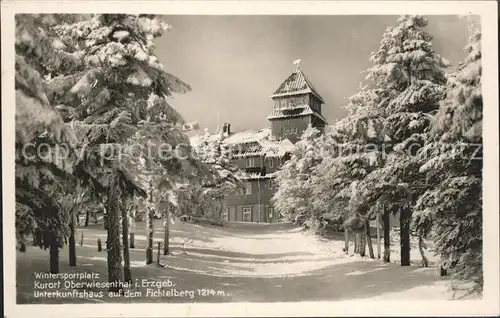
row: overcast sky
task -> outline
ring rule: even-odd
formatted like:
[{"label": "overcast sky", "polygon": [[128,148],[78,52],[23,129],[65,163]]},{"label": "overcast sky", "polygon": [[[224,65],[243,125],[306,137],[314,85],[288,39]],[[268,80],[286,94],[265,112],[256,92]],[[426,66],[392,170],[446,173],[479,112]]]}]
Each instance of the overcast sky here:
[{"label": "overcast sky", "polygon": [[[207,127],[212,133],[217,127],[219,111],[221,127],[223,122],[231,122],[232,131],[268,127],[267,117],[272,107],[270,96],[294,69],[293,61],[300,58],[302,70],[315,86],[324,99],[323,113],[330,124],[346,115],[344,108],[345,98],[355,93],[359,83],[365,77],[361,72],[370,66],[369,54],[378,48],[385,28],[396,23],[397,16],[165,16],[165,20],[172,25],[173,29],[157,40],[157,55],[167,70],[192,86],[192,92],[174,97],[171,104],[189,121],[198,121],[202,129]],[[465,57],[463,49],[468,39],[467,21],[456,16],[429,16],[428,32],[434,37],[433,44],[436,51],[455,65]]]}]

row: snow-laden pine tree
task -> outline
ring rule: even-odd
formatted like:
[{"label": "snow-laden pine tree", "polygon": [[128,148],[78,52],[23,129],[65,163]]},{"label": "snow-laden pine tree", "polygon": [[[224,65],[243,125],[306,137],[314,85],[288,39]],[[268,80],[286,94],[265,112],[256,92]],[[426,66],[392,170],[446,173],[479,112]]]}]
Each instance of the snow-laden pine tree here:
[{"label": "snow-laden pine tree", "polygon": [[44,79],[47,69],[57,69],[63,67],[71,70],[77,67],[79,55],[62,51],[63,44],[51,31],[51,27],[61,21],[61,17],[55,15],[17,14],[15,21],[16,26],[15,41],[15,84],[16,104],[15,127],[16,131],[15,140],[16,232],[20,248],[24,251],[26,236],[33,236],[35,244],[43,248],[50,248],[50,272],[58,272],[58,252],[68,235],[69,214],[61,205],[64,197],[63,193],[76,184],[73,175],[75,162],[74,151],[77,140],[72,130],[64,124],[63,120],[48,97],[49,91]]},{"label": "snow-laden pine tree", "polygon": [[470,38],[466,50],[468,54],[465,60],[449,78],[447,95],[441,104],[429,135],[429,142],[420,155],[425,163],[421,166],[421,172],[426,174],[430,188],[418,199],[414,214],[414,226],[421,235],[432,237],[435,243],[436,252],[440,255],[443,265],[452,272],[452,277],[461,280],[476,283],[475,288],[482,289],[483,282],[482,223],[482,136],[483,104],[481,86],[482,65],[481,60],[481,31],[472,25]]},{"label": "snow-laden pine tree", "polygon": [[380,130],[380,118],[374,106],[382,101],[377,89],[369,89],[365,86],[360,85],[359,92],[348,98],[348,116],[336,123],[333,128],[325,137],[325,143],[322,156],[323,160],[314,170],[314,175],[317,176],[313,186],[313,192],[312,201],[314,210],[321,214],[323,219],[339,227],[348,219],[355,215],[364,215],[368,220],[375,211],[374,206],[366,207],[359,205],[355,191],[357,182],[365,177],[379,164],[381,156],[378,147],[381,143]]},{"label": "snow-laden pine tree", "polygon": [[243,175],[242,171],[231,162],[232,156],[230,147],[224,143],[225,136],[222,132],[211,135],[206,131],[200,141],[194,148],[197,158],[205,167],[206,172],[204,177],[201,181],[201,187],[193,187],[193,190],[198,193],[197,203],[194,204],[200,207],[201,205],[206,214],[209,211],[215,212],[214,216],[217,222],[221,222],[224,208],[224,202],[226,195],[242,190],[243,186],[241,179]]},{"label": "snow-laden pine tree", "polygon": [[376,201],[383,204],[391,213],[399,213],[401,236],[401,265],[405,266],[409,265],[409,243],[411,211],[418,195],[424,191],[425,182],[420,171],[416,153],[424,146],[432,117],[437,111],[446,91],[446,77],[443,69],[450,64],[433,50],[431,35],[426,32],[427,20],[421,16],[406,16],[399,17],[397,26],[388,28],[384,34],[379,49],[371,55],[372,67],[367,70],[367,77],[379,91],[385,102],[377,104],[376,109],[381,117],[381,134],[384,139],[382,154],[383,163],[357,184],[361,203],[368,206]]},{"label": "snow-laden pine tree", "polygon": [[[97,183],[105,189],[107,218],[108,278],[113,283],[110,289],[116,291],[120,289],[116,282],[121,281],[120,229],[119,220],[126,204],[125,200],[138,194],[146,197],[153,187],[169,186],[172,179],[182,171],[184,160],[180,160],[181,156],[171,153],[186,151],[175,147],[181,144],[188,146],[189,142],[182,132],[182,120],[179,115],[166,101],[173,93],[184,93],[190,90],[189,86],[166,72],[154,53],[154,39],[162,35],[170,26],[153,15],[96,14],[76,23],[58,25],[57,30],[62,40],[73,43],[83,54],[83,69],[71,77],[55,77],[51,82],[53,91],[58,93],[59,107],[83,144],[81,163]],[[140,159],[145,161],[143,166],[139,165]],[[148,253],[152,246],[148,246]]]},{"label": "snow-laden pine tree", "polygon": [[291,221],[306,225],[308,228],[317,229],[320,225],[320,216],[312,209],[311,199],[313,188],[316,182],[313,172],[314,168],[321,162],[322,158],[323,136],[318,129],[309,126],[303,133],[297,142],[289,160],[287,160],[277,174],[276,179],[277,188],[272,200],[274,207],[283,217],[284,221]]}]

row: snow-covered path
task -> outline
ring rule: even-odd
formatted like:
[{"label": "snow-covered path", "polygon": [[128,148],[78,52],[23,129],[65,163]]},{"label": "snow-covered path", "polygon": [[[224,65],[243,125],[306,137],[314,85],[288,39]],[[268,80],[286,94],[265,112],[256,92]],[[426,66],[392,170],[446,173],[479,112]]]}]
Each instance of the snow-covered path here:
[{"label": "snow-covered path", "polygon": [[[136,248],[130,250],[133,279],[155,281],[172,280],[178,290],[192,291],[196,294],[194,298],[170,297],[141,297],[121,299],[105,299],[101,301],[152,302],[244,302],[331,301],[356,299],[403,300],[444,300],[450,297],[446,281],[441,279],[436,268],[402,267],[397,264],[384,264],[378,260],[345,255],[342,251],[343,242],[339,240],[321,240],[296,228],[278,225],[271,226],[257,225],[247,228],[209,227],[178,222],[171,227],[171,255],[161,257],[162,268],[155,265],[145,265],[145,252],[146,238],[143,233],[136,233]],[[77,299],[33,299],[33,272],[48,271],[48,252],[30,246],[26,253],[18,253],[17,262],[18,298],[19,302],[48,303],[75,302]],[[106,237],[101,225],[82,229],[85,240],[83,246],[77,246],[78,267],[67,267],[67,247],[61,250],[60,272],[99,272],[102,280],[107,280],[106,251],[98,252],[94,244],[98,237]],[[162,227],[157,224],[154,241],[163,239]]]},{"label": "snow-covered path", "polygon": [[[219,233],[208,239],[193,239],[186,243],[184,249],[165,259],[166,266],[175,270],[194,273],[205,276],[211,276],[221,286],[231,287],[233,301],[269,301],[332,300],[367,298],[387,299],[444,300],[450,297],[446,283],[438,275],[438,271],[434,268],[402,267],[396,264],[384,264],[380,261],[351,255],[347,256],[342,251],[343,241],[337,240],[324,241],[295,228],[266,229],[257,225],[245,230],[218,229]],[[176,239],[173,231],[172,242],[183,242],[182,236]]]},{"label": "snow-covered path", "polygon": [[[283,277],[304,276],[311,271],[353,261],[341,251],[342,243],[338,241],[322,242],[312,235],[307,235],[299,229],[293,229],[271,231],[257,234],[247,231],[238,234],[232,233],[213,237],[209,240],[193,239],[186,242],[184,250],[177,252],[165,259],[167,266],[171,268],[195,271],[209,275],[225,277]],[[173,230],[171,242],[181,244],[185,241],[183,237],[175,237],[176,231]],[[213,267],[217,264],[225,264],[225,267]],[[190,262],[182,262],[188,259],[194,260]],[[187,267],[182,268],[181,263]]]}]

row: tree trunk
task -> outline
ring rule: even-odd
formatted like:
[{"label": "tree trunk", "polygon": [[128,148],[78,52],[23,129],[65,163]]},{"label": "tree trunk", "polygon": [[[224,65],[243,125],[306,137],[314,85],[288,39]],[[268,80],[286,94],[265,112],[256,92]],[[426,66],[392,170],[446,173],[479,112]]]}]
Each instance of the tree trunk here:
[{"label": "tree trunk", "polygon": [[121,292],[122,288],[119,286],[121,279],[121,256],[120,235],[119,218],[120,214],[118,201],[119,199],[118,186],[116,183],[111,187],[108,199],[107,216],[107,252],[108,274],[108,280],[110,283],[109,291],[114,293]]},{"label": "tree trunk", "polygon": [[75,229],[75,215],[73,207],[69,212],[70,216],[70,220],[69,227],[70,230],[68,242],[69,254],[69,266],[76,266],[76,250]]},{"label": "tree trunk", "polygon": [[153,263],[153,246],[154,224],[153,226],[154,218],[154,210],[152,188],[150,185],[150,192],[148,200],[149,200],[147,218],[147,237],[146,260],[146,264],[150,264]]},{"label": "tree trunk", "polygon": [[373,248],[371,237],[371,234],[369,220],[367,220],[366,223],[366,237],[368,245],[369,254],[370,258],[374,259],[375,258]]},{"label": "tree trunk", "polygon": [[85,220],[84,226],[87,227],[89,224],[90,212],[87,210],[86,209]]},{"label": "tree trunk", "polygon": [[[223,218],[224,201],[224,200],[223,196],[220,203],[220,208],[218,214],[219,214],[218,217],[218,223],[219,221],[221,225],[222,224]],[[260,211],[259,213],[259,217],[258,222],[260,222],[260,217],[261,219]]]},{"label": "tree trunk", "polygon": [[380,215],[378,212],[376,215],[376,223],[377,229],[376,227],[377,233],[377,256],[379,260],[381,258],[381,254],[380,237]]},{"label": "tree trunk", "polygon": [[420,254],[422,258],[422,266],[427,267],[429,266],[429,262],[427,257],[426,257],[424,249],[425,249],[425,246],[424,241],[422,235],[419,235],[419,248]]},{"label": "tree trunk", "polygon": [[363,257],[365,256],[366,250],[366,245],[367,239],[365,234],[360,234],[360,256]]},{"label": "tree trunk", "polygon": [[446,276],[447,276],[447,269],[445,268],[441,265],[440,268],[440,275],[441,277]]},{"label": "tree trunk", "polygon": [[161,243],[159,240],[157,243],[157,258],[156,262],[159,267],[160,265],[160,259],[161,247]]},{"label": "tree trunk", "polygon": [[163,253],[164,255],[168,255],[169,253],[169,233],[170,213],[168,208],[167,208],[164,215],[165,220],[164,221],[164,236]]},{"label": "tree trunk", "polygon": [[134,203],[130,212],[131,212],[129,216],[130,232],[129,230],[130,242],[130,248],[135,248],[135,238],[136,222],[137,208],[138,208],[137,204]]},{"label": "tree trunk", "polygon": [[384,260],[382,260],[386,263],[389,263],[390,261],[390,216],[389,212],[385,211],[382,217],[383,221],[384,241]]},{"label": "tree trunk", "polygon": [[122,235],[123,247],[124,269],[124,281],[128,282],[132,281],[130,264],[129,243],[128,241],[129,237],[129,223],[128,225],[129,217],[129,205],[125,205],[121,207],[122,209]]},{"label": "tree trunk", "polygon": [[410,266],[410,223],[409,208],[405,208],[400,211],[400,246],[401,262],[401,266]]},{"label": "tree trunk", "polygon": [[50,261],[49,259],[50,265],[50,273],[56,274],[59,273],[59,247],[56,236],[52,235],[49,251],[50,255]]},{"label": "tree trunk", "polygon": [[349,252],[349,232],[345,227],[344,229],[345,243],[344,251],[347,255]]}]

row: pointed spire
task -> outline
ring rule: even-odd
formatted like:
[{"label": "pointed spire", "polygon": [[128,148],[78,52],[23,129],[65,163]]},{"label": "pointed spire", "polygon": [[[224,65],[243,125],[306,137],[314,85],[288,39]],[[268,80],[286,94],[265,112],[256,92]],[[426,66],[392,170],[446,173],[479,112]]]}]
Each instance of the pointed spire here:
[{"label": "pointed spire", "polygon": [[271,97],[272,98],[282,96],[287,96],[300,94],[311,93],[315,95],[320,101],[324,103],[323,99],[311,83],[304,74],[299,65],[301,61],[300,59],[296,59],[293,64],[296,65],[296,69],[285,79]]}]

